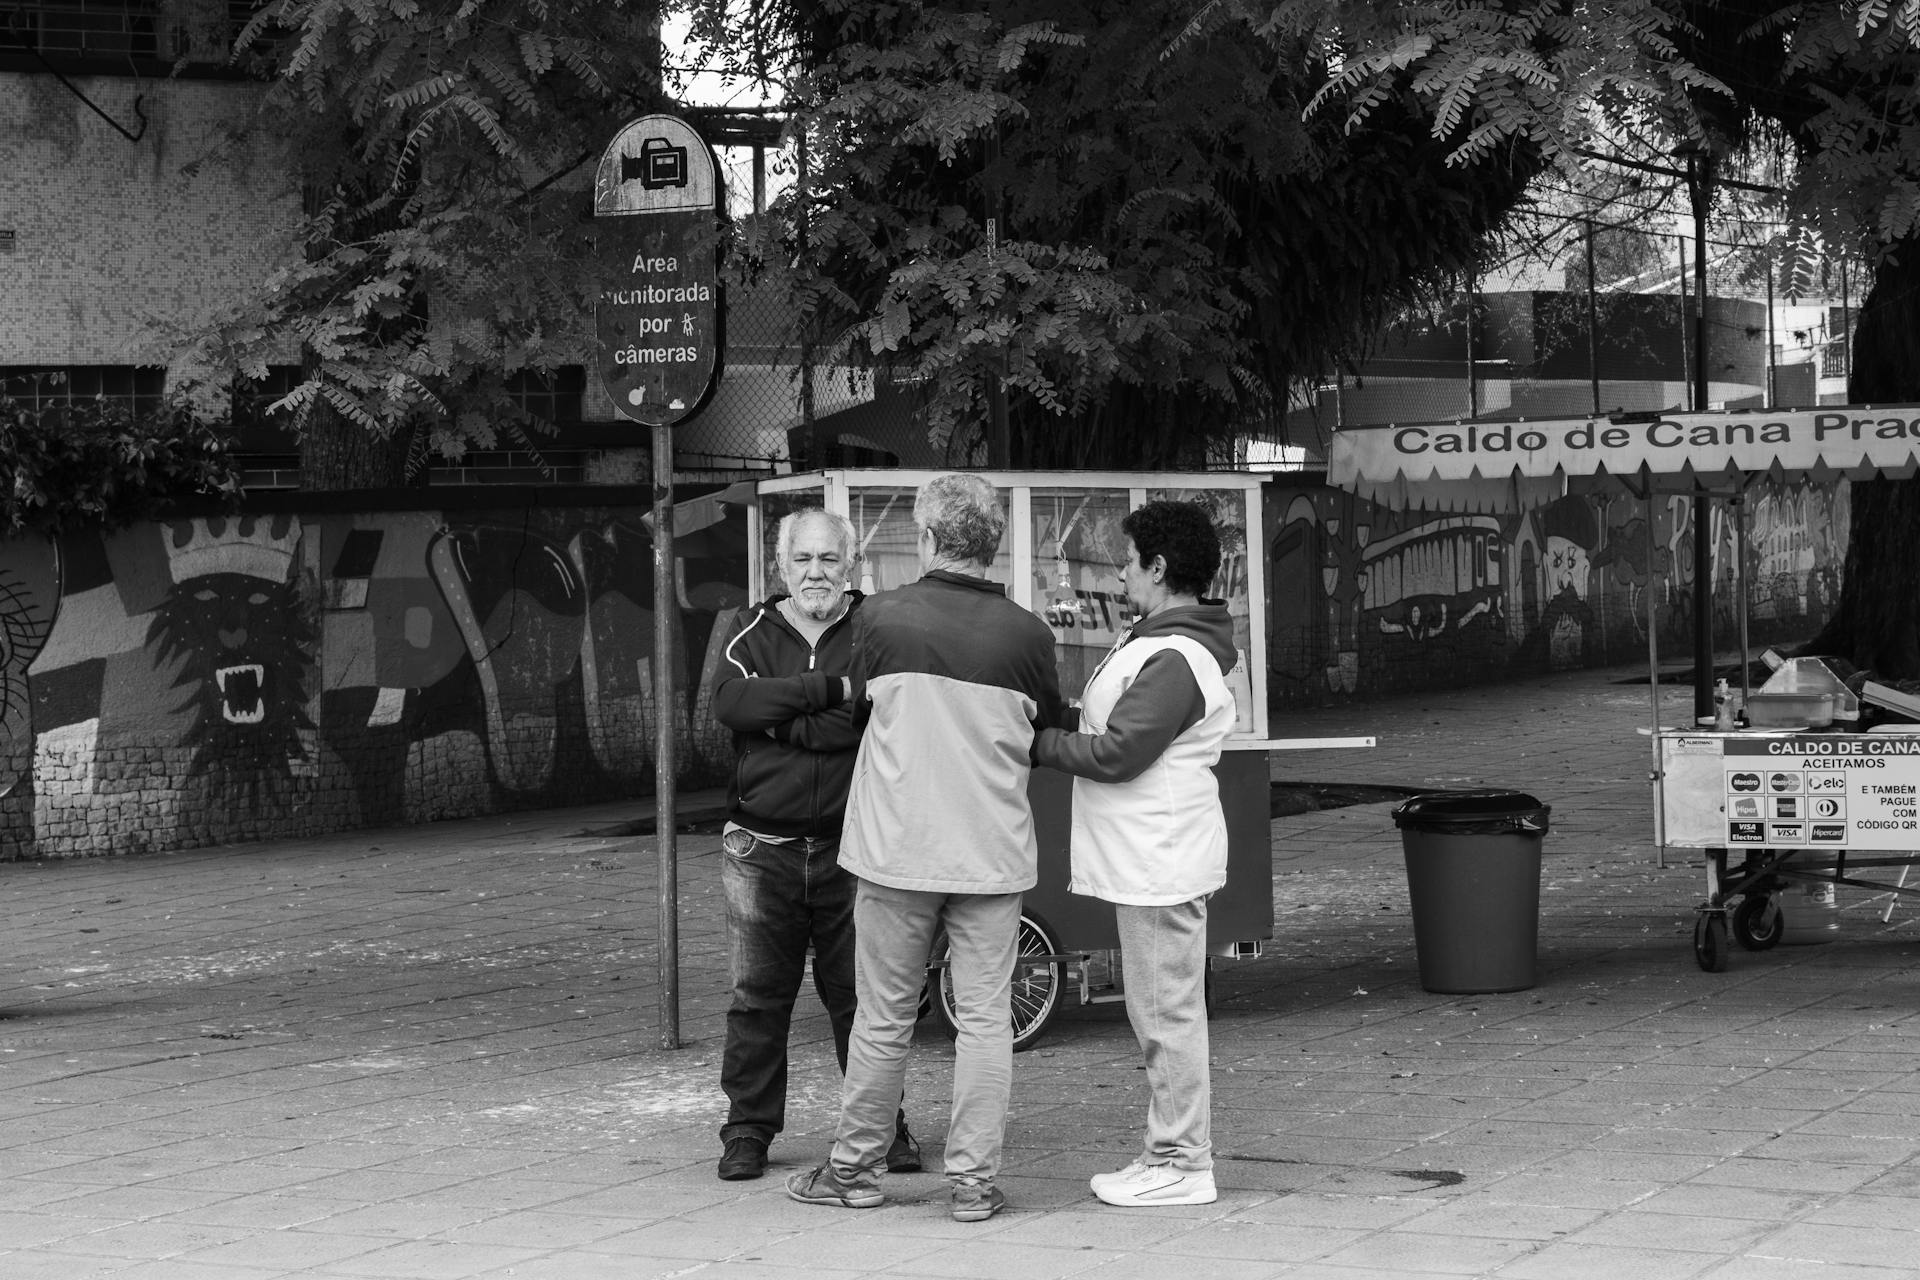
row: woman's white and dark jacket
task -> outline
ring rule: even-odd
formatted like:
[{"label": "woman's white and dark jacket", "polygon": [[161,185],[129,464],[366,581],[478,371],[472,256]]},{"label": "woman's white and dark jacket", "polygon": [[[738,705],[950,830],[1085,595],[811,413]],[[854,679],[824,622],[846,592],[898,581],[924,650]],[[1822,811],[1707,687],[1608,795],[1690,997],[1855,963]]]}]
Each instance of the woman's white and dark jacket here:
[{"label": "woman's white and dark jacket", "polygon": [[1128,629],[1089,680],[1082,698],[1078,731],[1047,729],[1034,742],[1035,762],[1075,775],[1070,886],[1073,892],[1135,906],[1172,905],[1210,894],[1224,885],[1227,871],[1227,836],[1213,766],[1235,721],[1235,705],[1224,677],[1237,660],[1231,613],[1222,602],[1203,601],[1197,605],[1168,607]]}]

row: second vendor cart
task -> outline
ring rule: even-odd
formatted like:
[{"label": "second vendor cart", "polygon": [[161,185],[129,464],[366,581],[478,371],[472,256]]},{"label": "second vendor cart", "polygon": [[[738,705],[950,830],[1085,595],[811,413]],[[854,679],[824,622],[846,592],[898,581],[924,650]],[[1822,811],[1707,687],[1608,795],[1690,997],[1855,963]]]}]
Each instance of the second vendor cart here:
[{"label": "second vendor cart", "polygon": [[[1706,869],[1706,897],[1697,914],[1693,945],[1698,966],[1713,973],[1726,969],[1732,940],[1749,950],[1765,950],[1780,942],[1793,905],[1781,906],[1785,891],[1792,885],[1847,885],[1895,895],[1920,892],[1906,884],[1906,869],[1920,862],[1920,725],[1907,724],[1856,732],[1844,727],[1815,730],[1664,730],[1659,736],[1662,765],[1662,825],[1668,845],[1702,850]],[[1892,883],[1883,878],[1896,867],[1900,875]]]},{"label": "second vendor cart", "polygon": [[[1920,405],[1839,405],[1814,408],[1639,414],[1561,419],[1406,424],[1341,430],[1329,449],[1329,480],[1368,499],[1399,507],[1513,511],[1570,493],[1615,486],[1648,502],[1646,564],[1657,565],[1651,506],[1656,495],[1684,495],[1696,503],[1726,501],[1734,511],[1742,692],[1747,695],[1745,494],[1759,480],[1905,478],[1920,472]],[[1652,717],[1655,845],[1663,861],[1668,846],[1703,849],[1708,867],[1708,899],[1699,907],[1695,956],[1705,969],[1724,969],[1729,932],[1750,944],[1770,945],[1779,912],[1771,897],[1785,882],[1815,879],[1895,891],[1905,888],[1848,878],[1848,867],[1903,865],[1920,854],[1877,855],[1916,844],[1910,827],[1860,826],[1860,821],[1904,823],[1904,818],[1835,780],[1818,793],[1792,790],[1793,779],[1837,776],[1788,761],[1847,758],[1845,741],[1859,746],[1861,767],[1870,771],[1904,763],[1920,740],[1882,734],[1886,748],[1867,752],[1865,739],[1824,732],[1807,755],[1792,732],[1718,734],[1697,725],[1669,733],[1660,723],[1654,595],[1648,593],[1648,674]],[[1796,795],[1840,801],[1849,813],[1874,811],[1859,821],[1823,815],[1801,822],[1791,801]],[[1710,576],[1695,574],[1694,618],[1711,618]],[[1696,705],[1704,703],[1714,672],[1696,664]],[[1738,870],[1728,869],[1729,850],[1748,850]],[[1869,852],[1868,858],[1848,858],[1850,848]]]},{"label": "second vendor cart", "polygon": [[[1228,883],[1209,903],[1209,957],[1257,957],[1273,930],[1268,751],[1277,746],[1371,745],[1371,739],[1269,741],[1267,733],[1265,602],[1260,476],[1247,473],[1172,473],[981,471],[1007,503],[1008,528],[991,576],[1006,585],[1010,599],[1045,619],[1054,631],[1062,694],[1073,699],[1130,619],[1119,573],[1126,543],[1120,519],[1147,500],[1170,498],[1203,503],[1221,532],[1223,562],[1210,594],[1229,603],[1240,659],[1228,678],[1239,716],[1216,770],[1229,831]],[[1014,997],[1015,1048],[1034,1044],[1069,997],[1085,1003],[1118,998],[1117,933],[1112,905],[1067,892],[1072,780],[1051,770],[1035,769],[1029,789],[1039,841],[1039,883],[1025,898]],[[765,598],[775,530],[780,517],[800,507],[820,506],[849,518],[859,539],[859,589],[868,594],[904,585],[921,576],[912,506],[918,488],[940,472],[877,468],[828,470],[762,480],[749,511],[751,598]],[[932,1015],[951,1031],[951,1007],[940,940],[936,941],[930,978]]]}]

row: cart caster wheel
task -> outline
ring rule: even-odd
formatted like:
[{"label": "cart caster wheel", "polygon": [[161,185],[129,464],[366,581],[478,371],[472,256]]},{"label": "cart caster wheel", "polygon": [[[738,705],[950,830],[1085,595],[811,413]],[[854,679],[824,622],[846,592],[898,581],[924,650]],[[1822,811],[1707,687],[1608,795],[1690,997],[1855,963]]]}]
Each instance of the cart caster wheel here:
[{"label": "cart caster wheel", "polygon": [[1731,927],[1733,938],[1748,950],[1762,951],[1772,948],[1780,942],[1783,932],[1783,916],[1775,897],[1770,894],[1751,894],[1744,897],[1731,914]]},{"label": "cart caster wheel", "polygon": [[1729,953],[1729,938],[1728,923],[1723,913],[1702,912],[1697,919],[1694,935],[1694,948],[1696,959],[1701,969],[1708,972],[1725,972]]},{"label": "cart caster wheel", "polygon": [[[1036,962],[1026,957],[1059,955],[1058,947],[1046,923],[1029,910],[1020,917],[1017,948],[1020,959],[1016,963],[1011,1002],[1014,1052],[1022,1052],[1038,1042],[1059,1010],[1064,983],[1064,966],[1059,960]],[[949,942],[944,929],[934,939],[930,956],[931,1011],[935,1022],[949,1039],[957,1036],[956,1012],[949,959]]]}]

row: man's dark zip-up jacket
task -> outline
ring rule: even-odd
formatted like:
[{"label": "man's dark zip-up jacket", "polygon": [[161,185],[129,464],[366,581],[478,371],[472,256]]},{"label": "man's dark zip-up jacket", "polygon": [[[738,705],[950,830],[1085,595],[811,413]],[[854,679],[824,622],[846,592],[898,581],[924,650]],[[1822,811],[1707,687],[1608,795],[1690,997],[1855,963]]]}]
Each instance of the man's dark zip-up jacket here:
[{"label": "man's dark zip-up jacket", "polygon": [[841,681],[850,670],[851,620],[863,597],[851,589],[847,594],[848,609],[811,647],[777,607],[788,597],[776,596],[740,615],[724,647],[711,694],[715,719],[733,731],[735,762],[728,795],[728,818],[754,833],[769,836],[839,837],[860,738]]}]

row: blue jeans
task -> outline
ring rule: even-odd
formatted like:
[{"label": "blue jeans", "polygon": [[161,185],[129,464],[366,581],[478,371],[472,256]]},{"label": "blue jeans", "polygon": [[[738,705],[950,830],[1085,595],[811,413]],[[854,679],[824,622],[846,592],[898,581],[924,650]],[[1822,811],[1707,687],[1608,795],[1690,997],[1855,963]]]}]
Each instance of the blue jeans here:
[{"label": "blue jeans", "polygon": [[752,1136],[768,1143],[784,1126],[790,1022],[811,945],[815,989],[830,1018],[838,1061],[844,1074],[855,1005],[854,903],[857,880],[838,865],[838,838],[799,839],[783,844],[762,841],[736,829],[723,842],[722,882],[726,904],[733,999],[727,1015],[721,1081],[731,1105],[720,1137]]}]

